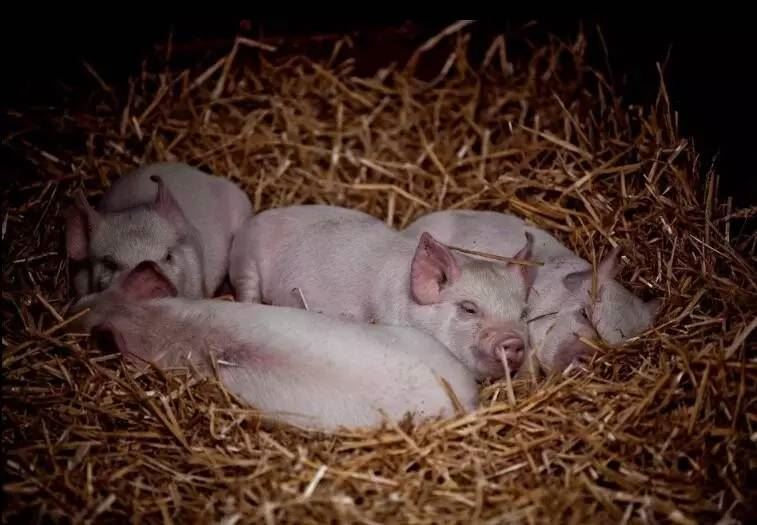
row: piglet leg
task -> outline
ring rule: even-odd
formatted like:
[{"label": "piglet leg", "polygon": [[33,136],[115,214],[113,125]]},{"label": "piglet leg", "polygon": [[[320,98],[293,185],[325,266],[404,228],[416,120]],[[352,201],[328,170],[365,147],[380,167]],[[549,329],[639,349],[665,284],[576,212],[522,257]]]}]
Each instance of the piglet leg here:
[{"label": "piglet leg", "polygon": [[232,261],[229,274],[231,284],[234,289],[236,299],[240,302],[255,303],[262,303],[260,275],[254,262],[248,261],[246,265],[240,267]]}]

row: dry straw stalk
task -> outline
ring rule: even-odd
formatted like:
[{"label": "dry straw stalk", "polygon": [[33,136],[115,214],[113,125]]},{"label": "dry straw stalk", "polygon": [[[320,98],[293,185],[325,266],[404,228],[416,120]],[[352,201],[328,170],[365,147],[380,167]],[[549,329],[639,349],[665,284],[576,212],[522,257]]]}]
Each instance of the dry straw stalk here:
[{"label": "dry straw stalk", "polygon": [[[3,370],[4,522],[63,521],[333,523],[555,523],[693,523],[754,514],[757,365],[754,340],[757,293],[753,238],[738,230],[751,213],[719,203],[714,173],[700,179],[697,154],[679,135],[665,88],[652,108],[627,107],[584,61],[585,41],[542,40],[523,56],[506,56],[506,39],[495,39],[483,64],[468,62],[469,29],[460,24],[414,54],[412,68],[389,67],[373,75],[358,74],[348,52],[351,41],[335,40],[333,56],[322,61],[250,41],[240,41],[230,54],[203,68],[175,71],[149,66],[126,86],[102,84],[86,103],[43,113],[19,110],[8,114],[18,131],[5,140],[35,168],[32,177],[15,177],[3,192]],[[143,161],[177,159],[234,179],[248,191],[257,210],[297,203],[325,203],[355,207],[399,228],[426,211],[447,208],[474,208],[513,212],[551,231],[589,260],[597,260],[613,246],[622,245],[625,265],[619,278],[640,295],[665,297],[657,327],[620,348],[601,347],[588,369],[532,383],[513,382],[515,404],[508,401],[505,382],[485,386],[479,411],[451,420],[327,436],[261,426],[258,414],[232,400],[217,385],[180,373],[135,375],[116,355],[104,355],[80,334],[67,333],[68,283],[61,233],[61,211],[76,187],[95,197],[111,180]],[[411,70],[426,60],[427,48],[441,49],[443,66],[431,81],[418,79]],[[51,131],[54,141],[43,141],[40,129]]]}]

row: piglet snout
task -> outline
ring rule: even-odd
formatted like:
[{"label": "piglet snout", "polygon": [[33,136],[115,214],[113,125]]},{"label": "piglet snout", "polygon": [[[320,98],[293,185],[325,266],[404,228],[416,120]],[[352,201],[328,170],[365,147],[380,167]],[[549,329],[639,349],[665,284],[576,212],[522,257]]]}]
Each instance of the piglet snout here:
[{"label": "piglet snout", "polygon": [[482,343],[482,349],[489,360],[502,364],[503,369],[505,367],[504,360],[507,360],[507,367],[513,373],[518,370],[523,363],[525,358],[526,342],[525,337],[519,333],[511,329],[507,330],[490,330],[483,332]]},{"label": "piglet snout", "polygon": [[522,365],[525,348],[525,343],[522,338],[516,336],[516,337],[509,336],[501,339],[494,345],[494,354],[501,359],[506,357],[508,365],[511,370],[516,370]]}]

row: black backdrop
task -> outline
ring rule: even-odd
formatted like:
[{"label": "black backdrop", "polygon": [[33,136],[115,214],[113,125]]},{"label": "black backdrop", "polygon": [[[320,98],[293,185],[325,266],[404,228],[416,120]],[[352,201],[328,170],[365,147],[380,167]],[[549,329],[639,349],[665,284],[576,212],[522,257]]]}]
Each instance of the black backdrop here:
[{"label": "black backdrop", "polygon": [[[605,59],[594,27],[601,26],[616,83],[623,82],[622,94],[628,102],[649,103],[655,98],[658,86],[656,64],[670,56],[666,72],[667,84],[685,136],[693,138],[706,169],[714,158],[721,174],[721,196],[733,196],[737,206],[753,205],[757,199],[757,151],[755,127],[757,108],[754,72],[757,26],[745,12],[688,12],[660,13],[635,6],[633,12],[599,16],[480,16],[479,31],[495,33],[520,26],[531,18],[537,19],[544,30],[570,38],[582,24],[592,40],[593,59],[601,66]],[[68,17],[6,17],[0,52],[4,55],[1,86],[5,93],[0,105],[21,109],[25,106],[50,104],[54,99],[59,79],[66,79],[70,86],[80,81],[82,89],[92,89],[92,80],[83,74],[82,59],[87,59],[107,81],[118,81],[139,70],[141,59],[173,31],[175,42],[232,37],[239,31],[243,16],[162,17],[120,13],[91,19]],[[254,37],[260,31],[295,36],[299,34],[361,30],[373,31],[407,20],[398,17],[379,20],[314,19],[280,20],[249,24],[246,28]],[[414,20],[424,38],[449,23],[452,19]]]}]

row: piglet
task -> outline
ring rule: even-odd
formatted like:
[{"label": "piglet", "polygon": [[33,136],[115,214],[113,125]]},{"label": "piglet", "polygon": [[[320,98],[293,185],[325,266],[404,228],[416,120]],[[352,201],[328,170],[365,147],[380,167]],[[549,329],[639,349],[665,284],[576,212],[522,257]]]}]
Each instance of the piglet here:
[{"label": "piglet", "polygon": [[397,422],[409,414],[415,416],[417,422],[427,418],[452,416],[458,409],[471,410],[477,405],[478,389],[474,376],[431,336],[412,328],[363,324],[340,320],[300,309],[214,300],[193,300],[177,297],[178,290],[154,262],[144,262],[120,276],[106,292],[87,296],[77,303],[76,309],[90,308],[82,324],[103,348],[117,350],[138,362],[151,363],[162,369],[190,366],[208,376],[216,371],[222,384],[238,398],[260,410],[265,417],[310,429],[332,431],[340,427],[362,427],[380,425],[385,417]]},{"label": "piglet", "polygon": [[593,339],[598,335],[610,344],[616,344],[640,334],[651,326],[660,304],[658,300],[644,301],[634,295],[613,279],[617,271],[617,249],[612,250],[596,269],[597,296],[592,295],[592,285],[595,272],[591,264],[581,258],[545,231],[529,226],[521,219],[511,215],[488,211],[454,210],[433,213],[423,216],[405,229],[404,233],[414,240],[429,231],[443,241],[464,248],[494,254],[509,255],[517,249],[519,239],[526,233],[534,237],[533,257],[544,264],[537,268],[532,291],[529,295],[529,336],[538,361],[547,371],[560,371],[571,363],[585,359],[592,349],[580,340]]},{"label": "piglet", "polygon": [[97,208],[91,207],[80,191],[67,218],[66,231],[67,255],[81,267],[74,275],[74,288],[78,296],[105,290],[117,276],[146,260],[155,261],[178,290],[179,295],[194,298],[212,296],[223,282],[228,270],[228,255],[233,234],[252,213],[252,206],[246,194],[227,178],[209,175],[183,163],[158,163],[144,166],[117,180],[103,196]]},{"label": "piglet", "polygon": [[[344,208],[316,206],[293,206],[269,210],[251,218],[235,237],[230,258],[230,280],[242,301],[258,301],[280,306],[303,307],[303,296],[311,309],[333,316],[368,322],[416,327],[434,336],[479,377],[502,377],[507,368],[514,372],[522,364],[527,343],[525,316],[526,295],[532,274],[531,266],[479,260],[453,252],[429,234],[423,234],[417,242],[387,227],[380,221]],[[524,235],[521,248],[513,257],[526,261],[530,258],[531,238]]]}]

